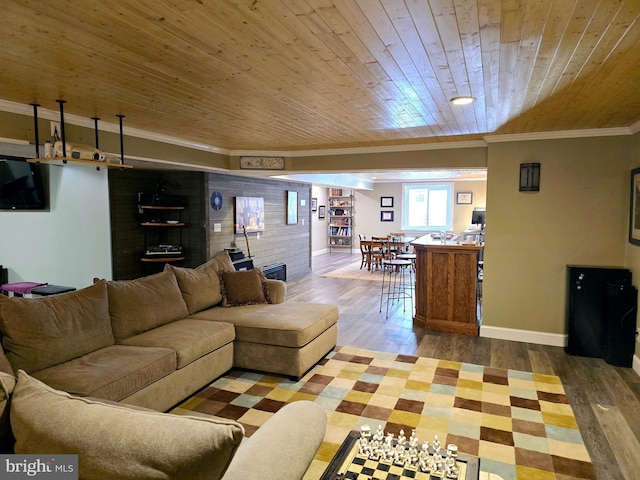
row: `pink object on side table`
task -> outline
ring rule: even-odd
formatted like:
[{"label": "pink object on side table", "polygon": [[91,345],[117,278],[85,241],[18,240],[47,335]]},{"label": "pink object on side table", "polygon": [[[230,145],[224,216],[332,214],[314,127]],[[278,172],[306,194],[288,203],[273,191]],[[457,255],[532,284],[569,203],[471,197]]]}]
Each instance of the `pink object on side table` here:
[{"label": "pink object on side table", "polygon": [[14,294],[25,295],[31,294],[31,291],[35,288],[47,285],[46,283],[28,282],[19,282],[15,283],[11,283],[5,284],[0,287],[1,290],[14,293]]}]

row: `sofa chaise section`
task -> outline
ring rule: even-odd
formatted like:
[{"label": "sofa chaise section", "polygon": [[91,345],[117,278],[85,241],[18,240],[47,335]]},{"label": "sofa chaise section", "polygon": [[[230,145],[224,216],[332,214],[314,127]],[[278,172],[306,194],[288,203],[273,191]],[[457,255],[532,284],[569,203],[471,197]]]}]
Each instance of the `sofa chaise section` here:
[{"label": "sofa chaise section", "polygon": [[265,279],[259,270],[235,272],[229,254],[223,253],[195,269],[170,266],[166,269],[174,273],[192,319],[205,320],[232,324],[235,328],[234,355],[234,366],[251,370],[265,371],[299,378],[336,346],[337,337],[338,308],[334,305],[285,301],[286,285],[283,281]]},{"label": "sofa chaise section", "polygon": [[335,347],[337,340],[337,331],[338,309],[334,305],[311,303],[286,302],[279,304],[260,304],[226,308],[222,307],[211,308],[194,314],[193,318],[229,323],[234,325],[236,334],[234,345],[234,366],[245,369],[271,372],[298,378],[303,375],[330,351]]}]

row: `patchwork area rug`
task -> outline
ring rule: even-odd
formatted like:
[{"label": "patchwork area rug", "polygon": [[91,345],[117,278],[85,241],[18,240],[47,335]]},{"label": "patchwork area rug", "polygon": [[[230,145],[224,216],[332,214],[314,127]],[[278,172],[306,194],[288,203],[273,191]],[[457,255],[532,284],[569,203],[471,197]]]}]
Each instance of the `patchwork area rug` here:
[{"label": "patchwork area rug", "polygon": [[361,262],[359,258],[358,261],[339,268],[321,275],[321,277],[363,280],[381,282],[382,278],[382,270],[377,270],[369,271],[365,265],[361,270],[360,268]]},{"label": "patchwork area rug", "polygon": [[407,436],[415,429],[419,439],[431,442],[436,434],[443,444],[455,443],[461,452],[480,457],[480,470],[499,475],[505,480],[520,479],[550,480],[595,479],[595,474],[559,377],[493,368],[470,364],[345,347],[339,347],[298,382],[283,377],[233,370],[173,410],[174,414],[211,415],[236,420],[243,424],[249,436],[285,403],[301,400],[312,400],[327,410],[328,426],[324,441],[306,475],[306,479],[319,479],[349,432],[367,423],[375,431],[379,425],[396,436],[402,428]]}]

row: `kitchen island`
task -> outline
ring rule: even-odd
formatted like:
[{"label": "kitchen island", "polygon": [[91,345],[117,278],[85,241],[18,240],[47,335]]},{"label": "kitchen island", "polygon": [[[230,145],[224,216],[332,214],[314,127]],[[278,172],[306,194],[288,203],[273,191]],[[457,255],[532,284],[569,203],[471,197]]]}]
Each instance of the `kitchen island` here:
[{"label": "kitchen island", "polygon": [[478,335],[479,325],[477,303],[478,255],[484,246],[472,244],[460,244],[451,240],[445,241],[433,239],[431,235],[425,235],[412,242],[416,255],[416,280],[415,289],[416,311],[413,320],[414,325],[431,330],[472,335]]}]

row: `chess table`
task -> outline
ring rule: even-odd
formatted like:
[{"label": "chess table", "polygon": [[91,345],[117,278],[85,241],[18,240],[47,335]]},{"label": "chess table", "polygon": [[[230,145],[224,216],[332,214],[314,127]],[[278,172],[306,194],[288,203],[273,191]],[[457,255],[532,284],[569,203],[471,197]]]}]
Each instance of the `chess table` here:
[{"label": "chess table", "polygon": [[[348,435],[324,473],[320,480],[406,480],[410,479],[421,480],[448,480],[448,477],[425,472],[418,469],[379,460],[374,460],[360,454],[358,443],[361,433],[357,431],[352,431]],[[479,480],[479,458],[468,455],[458,453],[456,463],[458,470],[458,480]],[[396,446],[397,441],[393,440]]]}]

